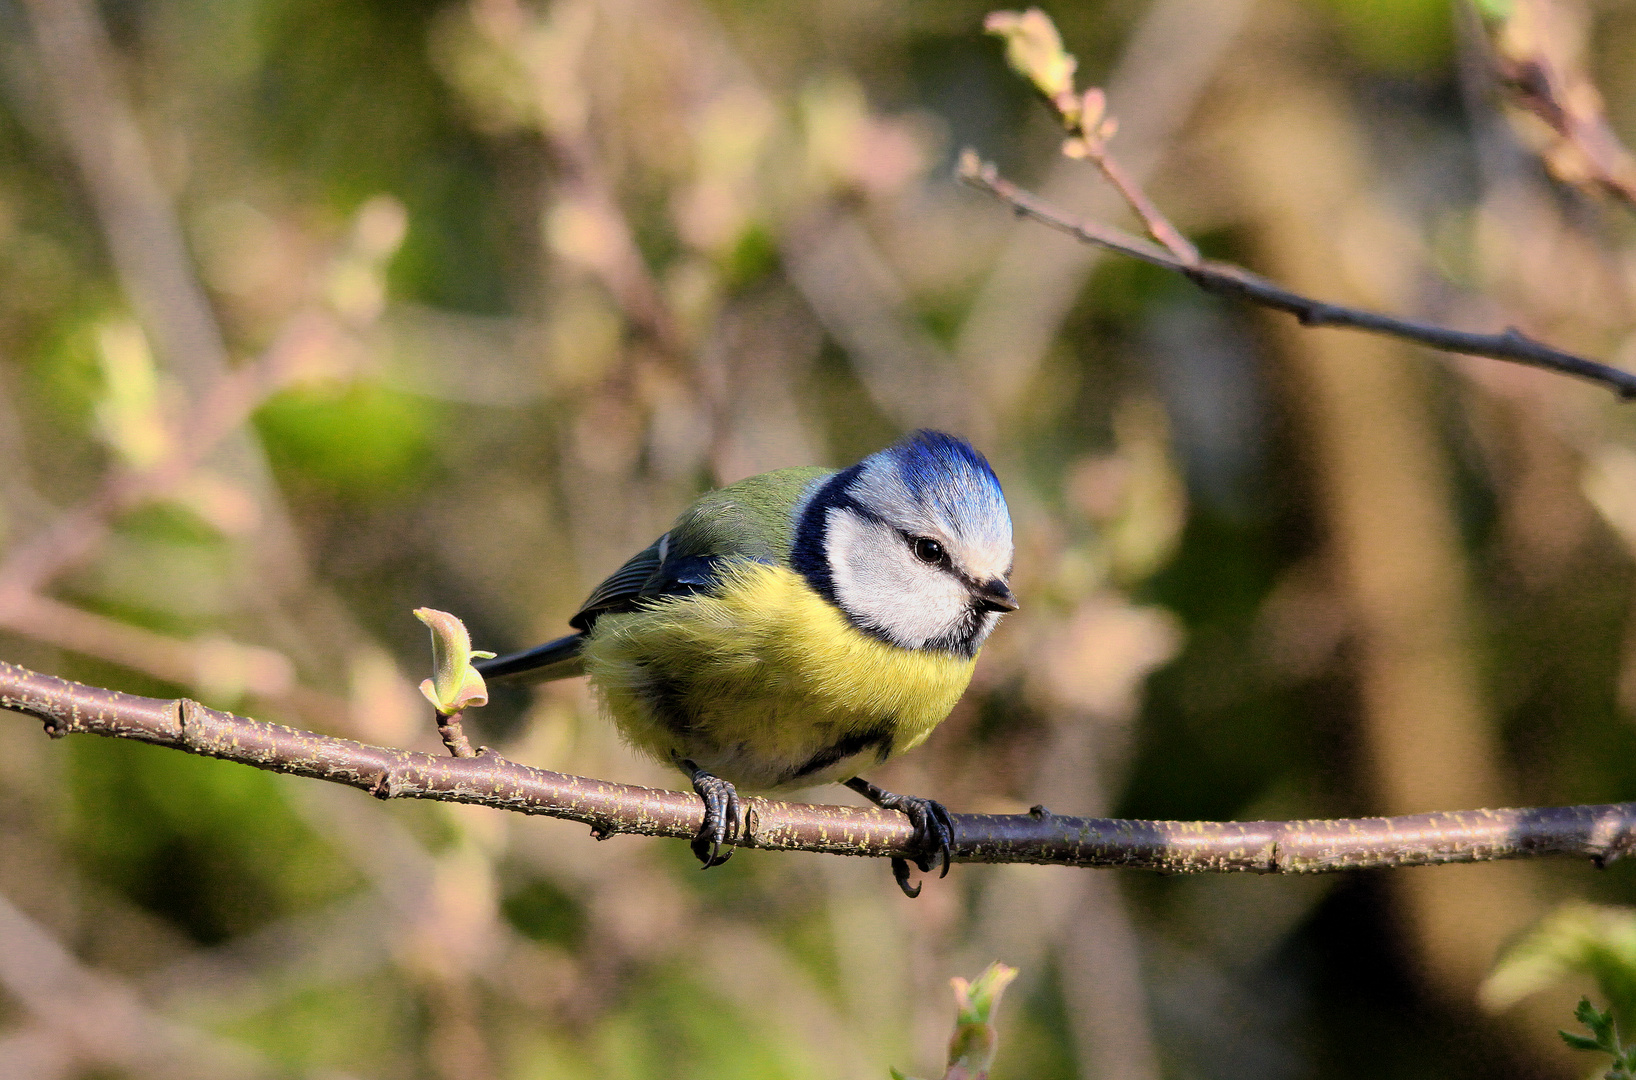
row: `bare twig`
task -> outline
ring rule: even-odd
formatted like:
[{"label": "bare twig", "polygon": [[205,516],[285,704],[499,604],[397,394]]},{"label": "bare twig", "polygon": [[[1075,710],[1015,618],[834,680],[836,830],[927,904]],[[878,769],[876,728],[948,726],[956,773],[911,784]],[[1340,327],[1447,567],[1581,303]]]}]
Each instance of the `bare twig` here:
[{"label": "bare twig", "polygon": [[1133,177],[1108,153],[1107,144],[1117,130],[1117,120],[1107,114],[1107,96],[1101,88],[1091,87],[1081,94],[1073,84],[1078,61],[1063,49],[1061,38],[1049,17],[1035,7],[1025,12],[993,11],[985,20],[985,30],[1007,40],[1008,58],[1016,71],[1029,78],[1042,98],[1052,108],[1068,134],[1062,148],[1066,157],[1091,160],[1137,215],[1151,236],[1182,262],[1194,266],[1201,260],[1198,250],[1161,212]]},{"label": "bare twig", "polygon": [[461,711],[446,715],[438,714],[437,725],[439,734],[450,754],[458,758],[472,758],[478,755],[463,730]]},{"label": "bare twig", "polygon": [[[990,424],[1014,414],[1021,394],[1049,352],[1102,251],[1087,245],[1059,244],[1040,229],[1012,229],[974,298],[958,334],[955,350],[959,363],[978,382]],[[1204,98],[1215,75],[1258,6],[1253,0],[1156,0],[1145,7],[1107,81],[1107,92],[1125,126],[1121,144],[1121,162],[1137,183],[1152,174],[1175,143],[1179,129]],[[1059,160],[1041,180],[1043,195],[1054,204],[1078,206],[1099,217],[1112,210],[1111,192],[1074,161]]]},{"label": "bare twig", "polygon": [[[955,814],[955,861],[1130,867],[1182,873],[1217,872],[1306,873],[1565,855],[1607,864],[1636,847],[1636,803],[1589,806],[1457,811],[1382,818],[1284,822],[1172,822],[1053,816],[1041,806],[1026,815]],[[489,749],[471,757],[443,757],[358,743],[208,709],[191,700],[146,698],[88,686],[0,662],[0,706],[38,718],[54,738],[76,732],[129,738],[278,772],[346,784],[382,798],[416,798],[467,803],[579,821],[603,838],[619,832],[692,839],[701,825],[702,807],[696,796],[555,773],[510,761]],[[914,855],[912,827],[903,815],[872,808],[800,804],[749,797],[741,844],[748,847],[878,857]]]},{"label": "bare twig", "polygon": [[1093,87],[1080,96],[1070,95],[1050,101],[1071,136],[1063,145],[1066,156],[1089,160],[1099,169],[1142,222],[1149,235],[1185,265],[1196,266],[1202,261],[1199,251],[1167,218],[1136,181],[1109,152],[1107,143],[1116,129],[1116,119],[1106,115],[1106,96],[1100,88]]},{"label": "bare twig", "polygon": [[1472,333],[1325,302],[1290,291],[1237,265],[1208,260],[1191,265],[1158,245],[1113,227],[1076,220],[999,176],[996,168],[968,150],[962,155],[958,175],[962,181],[1003,201],[1017,213],[1081,240],[1182,274],[1208,292],[1240,298],[1271,309],[1289,312],[1304,326],[1349,328],[1406,340],[1450,352],[1510,361],[1578,377],[1605,386],[1626,401],[1636,396],[1636,374],[1552,348],[1512,328],[1497,334]]},{"label": "bare twig", "polygon": [[1582,4],[1567,12],[1563,3],[1546,3],[1539,0],[1517,0],[1510,14],[1496,31],[1495,73],[1515,104],[1540,119],[1556,137],[1542,154],[1551,171],[1564,181],[1590,184],[1636,209],[1636,159],[1618,138],[1607,118],[1603,99],[1585,71],[1576,38],[1575,18],[1588,19]]},{"label": "bare twig", "polygon": [[1162,213],[1138,184],[1108,151],[1105,140],[1099,136],[1082,136],[1086,157],[1096,165],[1142,221],[1149,234],[1182,262],[1192,267],[1201,264],[1200,252]]}]

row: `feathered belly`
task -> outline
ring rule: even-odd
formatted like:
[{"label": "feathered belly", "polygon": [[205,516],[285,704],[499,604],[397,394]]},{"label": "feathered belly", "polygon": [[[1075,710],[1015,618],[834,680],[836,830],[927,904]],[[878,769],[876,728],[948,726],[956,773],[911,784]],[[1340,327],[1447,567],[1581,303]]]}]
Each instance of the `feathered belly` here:
[{"label": "feathered belly", "polygon": [[584,653],[588,673],[620,729],[633,745],[667,763],[685,758],[740,787],[755,790],[808,785],[845,778],[919,744],[949,712],[969,682],[975,661],[945,653],[902,649],[864,635],[788,568],[746,562],[726,572],[716,592],[657,601],[643,611],[605,615],[597,621]]}]

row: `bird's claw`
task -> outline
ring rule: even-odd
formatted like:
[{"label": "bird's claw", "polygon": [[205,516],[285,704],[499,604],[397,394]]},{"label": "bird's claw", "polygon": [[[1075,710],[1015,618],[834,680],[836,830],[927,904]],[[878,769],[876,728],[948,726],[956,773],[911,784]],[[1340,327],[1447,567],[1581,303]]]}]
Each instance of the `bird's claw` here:
[{"label": "bird's claw", "polygon": [[894,857],[890,860],[894,878],[901,890],[907,897],[912,899],[918,897],[922,890],[922,884],[916,883],[911,885],[909,878],[909,864],[907,860],[901,857]]},{"label": "bird's claw", "polygon": [[684,760],[677,763],[688,773],[694,789],[704,802],[704,817],[699,831],[691,842],[691,849],[706,869],[723,864],[732,856],[734,842],[738,841],[741,817],[739,796],[733,784],[703,770],[692,761]]},{"label": "bird's claw", "polygon": [[[942,804],[934,800],[888,792],[860,778],[854,778],[844,783],[884,809],[900,811],[908,817],[914,830],[912,859],[915,865],[924,873],[929,873],[941,863],[941,876],[946,878],[951,863],[954,827],[952,817]],[[909,884],[909,858],[893,857],[892,864],[894,878],[906,896],[913,898],[919,895],[922,886]]]},{"label": "bird's claw", "polygon": [[899,803],[894,808],[904,812],[910,819],[915,831],[915,840],[918,853],[914,862],[922,872],[929,873],[941,863],[940,877],[946,877],[952,860],[953,822],[947,809],[938,801],[912,796],[895,796]]}]

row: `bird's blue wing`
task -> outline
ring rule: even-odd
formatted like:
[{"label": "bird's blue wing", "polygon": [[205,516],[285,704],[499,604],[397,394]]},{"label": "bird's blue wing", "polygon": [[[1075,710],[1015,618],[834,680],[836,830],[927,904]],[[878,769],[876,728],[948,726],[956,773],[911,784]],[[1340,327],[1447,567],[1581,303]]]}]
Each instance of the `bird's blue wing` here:
[{"label": "bird's blue wing", "polygon": [[709,589],[715,582],[722,555],[686,553],[673,550],[667,534],[635,556],[598,586],[569,622],[577,632],[522,652],[475,663],[475,669],[487,679],[503,679],[526,675],[531,681],[573,677],[584,673],[580,655],[584,641],[597,619],[602,615],[635,610],[647,601],[664,597],[688,595]]}]

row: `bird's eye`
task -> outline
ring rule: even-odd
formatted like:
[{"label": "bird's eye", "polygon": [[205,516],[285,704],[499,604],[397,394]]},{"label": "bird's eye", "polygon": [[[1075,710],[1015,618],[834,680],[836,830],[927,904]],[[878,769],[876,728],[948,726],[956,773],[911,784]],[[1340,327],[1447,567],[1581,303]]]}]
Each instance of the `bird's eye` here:
[{"label": "bird's eye", "polygon": [[943,547],[935,540],[925,537],[917,537],[912,540],[913,551],[918,559],[930,565],[936,565],[942,562],[945,556]]}]

